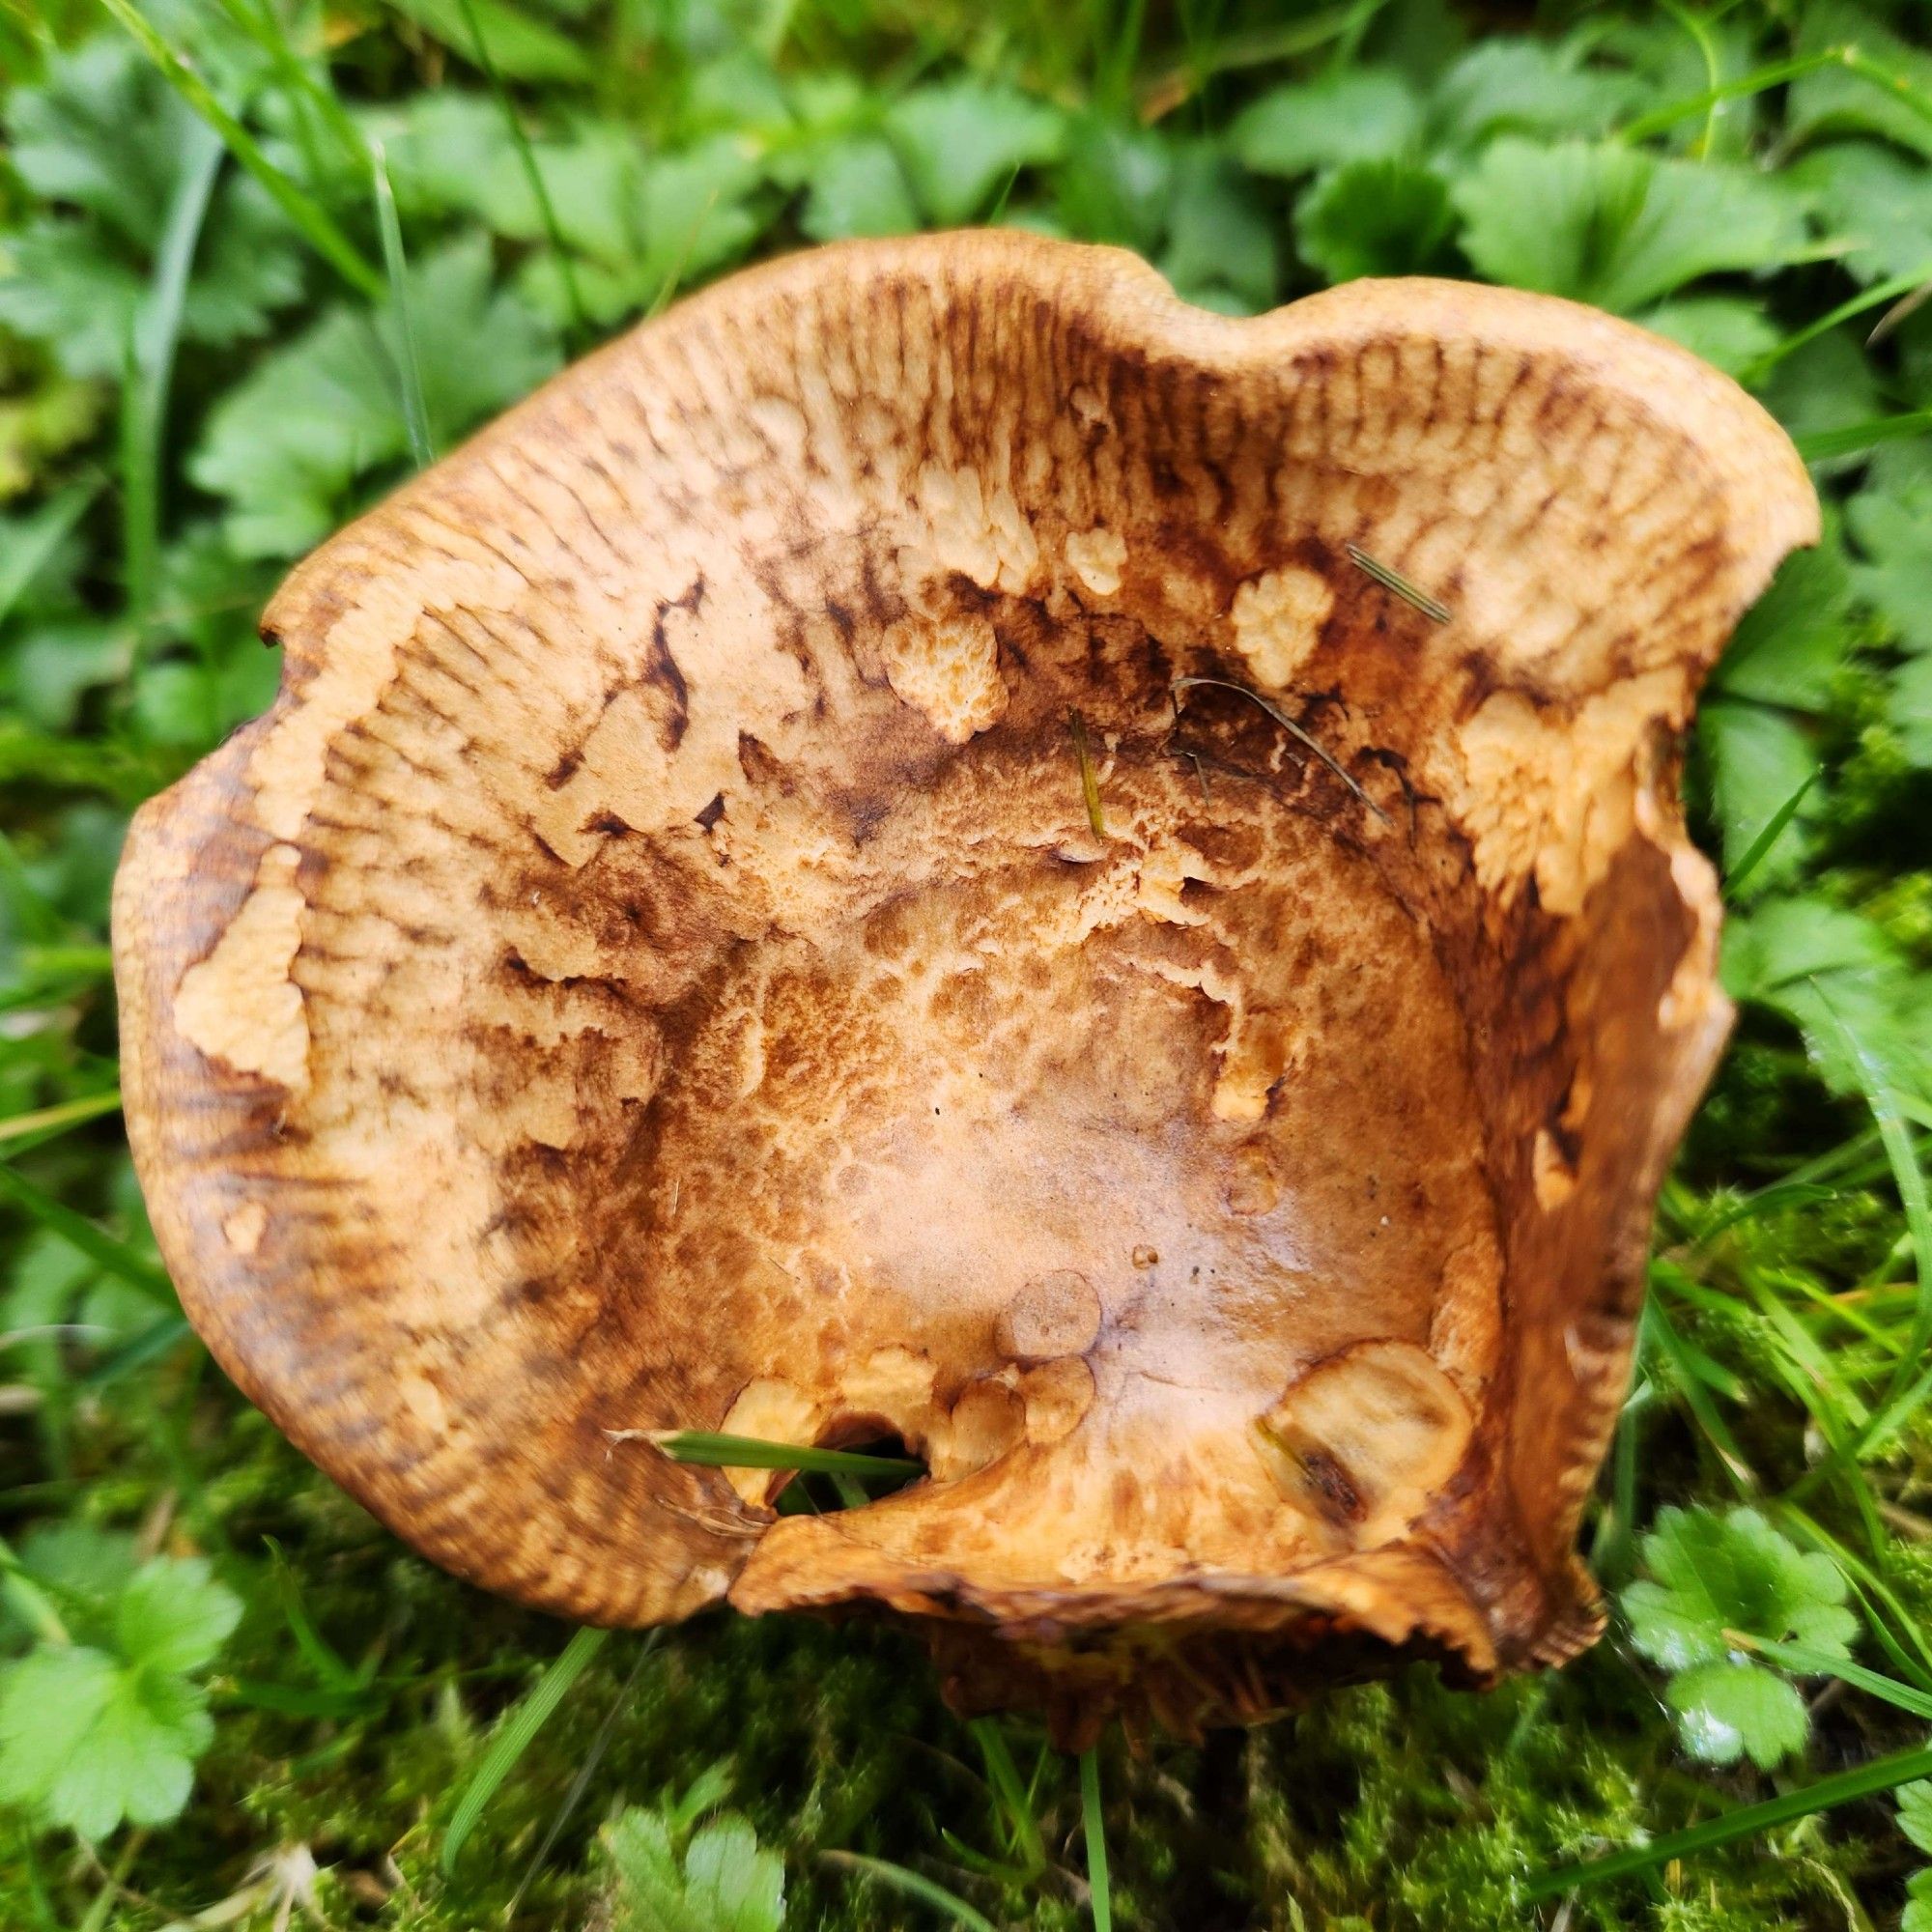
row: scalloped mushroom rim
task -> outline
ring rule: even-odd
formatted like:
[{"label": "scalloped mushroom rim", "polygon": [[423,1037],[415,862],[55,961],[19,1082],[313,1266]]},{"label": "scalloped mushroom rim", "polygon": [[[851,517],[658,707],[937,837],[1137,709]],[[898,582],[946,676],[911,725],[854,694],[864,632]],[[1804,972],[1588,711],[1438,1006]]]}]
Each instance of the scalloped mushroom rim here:
[{"label": "scalloped mushroom rim", "polygon": [[[1712,875],[1683,836],[1675,758],[1703,674],[1784,552],[1816,536],[1815,497],[1789,442],[1733,384],[1638,329],[1554,299],[1436,281],[1356,283],[1245,323],[1189,309],[1130,257],[1011,234],[964,234],[808,253],[724,281],[583,361],[310,556],[267,613],[287,657],[277,704],[138,814],[115,892],[129,1132],[158,1236],[190,1316],[227,1370],[303,1451],[436,1562],[521,1601],[601,1624],[677,1619],[726,1597],[747,1611],[884,1605],[923,1621],[963,1708],[1032,1702],[1076,1741],[1111,1713],[1183,1729],[1264,1714],[1310,1685],[1427,1653],[1471,1680],[1567,1656],[1595,1634],[1595,1594],[1572,1542],[1624,1385],[1654,1190],[1725,1035]],[[835,1441],[890,1428],[928,1462],[931,1479],[858,1511],[775,1519],[770,1476],[675,1465],[646,1436],[668,1427]],[[1438,623],[1350,560],[1350,545],[1442,602]],[[1079,714],[1101,801],[1095,835],[1068,725]]]}]

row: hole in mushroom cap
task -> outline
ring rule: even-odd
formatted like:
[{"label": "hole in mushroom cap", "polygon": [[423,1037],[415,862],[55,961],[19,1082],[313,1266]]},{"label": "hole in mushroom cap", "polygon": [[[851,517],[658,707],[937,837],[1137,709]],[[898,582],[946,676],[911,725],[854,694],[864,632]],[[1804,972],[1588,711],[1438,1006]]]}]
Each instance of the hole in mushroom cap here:
[{"label": "hole in mushroom cap", "polygon": [[925,1461],[886,1419],[876,1416],[848,1416],[838,1419],[821,1432],[812,1448],[841,1450],[891,1461],[907,1461],[921,1465],[915,1470],[875,1475],[833,1474],[817,1471],[777,1472],[771,1502],[781,1515],[825,1515],[867,1506],[928,1479]]}]

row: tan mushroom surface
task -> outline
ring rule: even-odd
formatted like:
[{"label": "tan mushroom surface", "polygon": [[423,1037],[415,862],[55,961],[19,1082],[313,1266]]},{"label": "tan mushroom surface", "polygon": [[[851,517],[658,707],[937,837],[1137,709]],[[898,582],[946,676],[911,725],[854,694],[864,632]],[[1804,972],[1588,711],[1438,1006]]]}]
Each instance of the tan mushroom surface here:
[{"label": "tan mushroom surface", "polygon": [[[1111,1713],[1190,1728],[1263,1714],[1308,1685],[1430,1654],[1468,1681],[1572,1654],[1599,1621],[1573,1537],[1625,1382],[1653,1194],[1726,1033],[1712,873],[1683,836],[1676,764],[1702,674],[1817,507],[1796,453],[1755,403],[1679,349],[1567,302],[1455,283],[1360,282],[1248,322],[1189,309],[1130,257],[1005,232],[822,249],[734,277],[589,357],[307,558],[266,613],[287,658],[278,702],[137,816],[114,900],[129,1133],[160,1243],[189,1314],[232,1377],[309,1456],[431,1558],[495,1591],[597,1623],[880,1604],[923,1620],[963,1708],[1033,1703],[1076,1742]],[[674,1427],[815,1444],[900,1435],[931,1476],[861,1510],[776,1518],[774,1475],[674,1464],[649,1437]],[[1350,547],[1440,600],[1442,622],[1362,568]]]}]

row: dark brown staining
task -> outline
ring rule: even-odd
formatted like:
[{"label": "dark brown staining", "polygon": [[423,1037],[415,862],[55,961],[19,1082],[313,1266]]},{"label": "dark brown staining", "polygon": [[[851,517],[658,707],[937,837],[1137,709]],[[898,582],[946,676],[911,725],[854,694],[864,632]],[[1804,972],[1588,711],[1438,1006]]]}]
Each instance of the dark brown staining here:
[{"label": "dark brown staining", "polygon": [[1299,1462],[1311,1495],[1325,1516],[1339,1522],[1360,1522],[1365,1519],[1366,1511],[1359,1493],[1343,1468],[1332,1457],[1321,1450],[1302,1453]]}]

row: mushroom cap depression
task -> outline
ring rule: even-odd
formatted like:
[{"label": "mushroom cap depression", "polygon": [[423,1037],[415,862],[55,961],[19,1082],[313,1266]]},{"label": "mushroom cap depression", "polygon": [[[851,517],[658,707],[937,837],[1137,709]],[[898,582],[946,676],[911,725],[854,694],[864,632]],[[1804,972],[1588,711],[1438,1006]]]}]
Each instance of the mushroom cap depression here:
[{"label": "mushroom cap depression", "polygon": [[[1439,281],[1358,282],[1246,322],[1191,309],[1131,257],[1002,232],[834,247],[737,275],[584,360],[308,557],[265,616],[287,657],[277,703],[137,815],[114,895],[128,1130],[157,1236],[189,1315],[234,1380],[321,1466],[437,1563],[522,1602],[601,1624],[675,1620],[727,1598],[745,1611],[884,1605],[923,1621],[962,1709],[1031,1703],[1076,1741],[1112,1712],[1181,1730],[1261,1715],[1311,1685],[1428,1654],[1467,1682],[1575,1653],[1600,1621],[1573,1539],[1624,1387],[1654,1192],[1726,1035],[1712,871],[1684,838],[1676,771],[1699,682],[1784,552],[1816,536],[1816,499],[1791,444],[1727,379],[1637,328],[1551,298]],[[900,1435],[931,1477],[864,1509],[777,1517],[777,1476],[676,1464],[649,1437],[677,1427],[815,1444]]]}]

